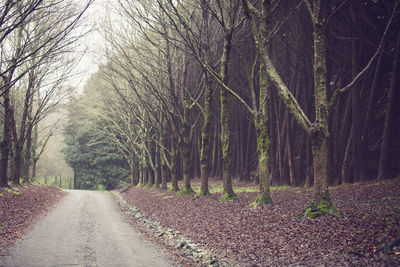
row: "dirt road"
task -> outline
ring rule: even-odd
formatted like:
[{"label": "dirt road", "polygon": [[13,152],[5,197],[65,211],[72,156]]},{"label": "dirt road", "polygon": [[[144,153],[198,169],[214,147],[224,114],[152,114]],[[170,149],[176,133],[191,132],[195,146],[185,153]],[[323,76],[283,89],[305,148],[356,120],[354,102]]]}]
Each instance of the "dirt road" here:
[{"label": "dirt road", "polygon": [[124,223],[111,197],[107,193],[92,191],[68,191],[68,193],[52,212],[30,232],[17,242],[12,255],[0,260],[0,266],[100,266],[173,266],[161,254],[142,239],[128,224]]}]

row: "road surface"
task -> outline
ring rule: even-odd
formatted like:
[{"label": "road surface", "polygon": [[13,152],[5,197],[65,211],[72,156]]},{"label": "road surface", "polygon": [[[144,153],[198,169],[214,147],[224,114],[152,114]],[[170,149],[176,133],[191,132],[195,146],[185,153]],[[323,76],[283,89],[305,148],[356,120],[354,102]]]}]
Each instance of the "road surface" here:
[{"label": "road surface", "polygon": [[83,191],[71,190],[48,216],[43,220],[31,231],[18,241],[11,255],[0,260],[0,266],[42,267],[47,266],[83,266],[88,267],[97,266],[101,267],[124,266],[172,266],[161,253],[146,243],[134,229],[124,222],[117,209],[116,205],[107,193],[95,191]]}]

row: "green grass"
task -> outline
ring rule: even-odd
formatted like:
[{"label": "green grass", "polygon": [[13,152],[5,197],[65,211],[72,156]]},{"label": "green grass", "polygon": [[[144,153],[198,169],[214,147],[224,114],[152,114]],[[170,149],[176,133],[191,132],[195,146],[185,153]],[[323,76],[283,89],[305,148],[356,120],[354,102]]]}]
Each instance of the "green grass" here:
[{"label": "green grass", "polygon": [[[232,182],[233,182],[233,189],[235,193],[249,193],[258,192],[259,190],[259,185],[257,184],[251,183],[247,183],[240,181],[234,179]],[[222,195],[223,191],[223,181],[221,180],[210,179],[209,182],[209,190],[210,194],[221,193]],[[292,187],[288,185],[285,185],[281,186],[272,186],[270,187],[271,191],[278,190],[297,190],[300,188],[296,187]],[[200,191],[200,186],[201,184],[199,179],[196,179],[191,181],[191,186],[193,190],[193,191],[198,192]],[[178,183],[181,188],[183,187],[183,181],[179,181]]]},{"label": "green grass", "polygon": [[[253,184],[249,184],[243,185],[243,183],[239,186],[235,185],[235,181],[233,181],[233,186],[235,193],[252,192],[257,192],[258,190],[258,185]],[[209,192],[212,194],[219,193],[223,193],[223,181],[221,180],[210,180],[209,183]],[[198,192],[200,191],[200,181],[196,179],[191,182],[191,186],[193,190],[193,191]],[[183,187],[183,184],[179,184],[180,187]],[[182,181],[178,181],[182,183],[184,182]]]},{"label": "green grass", "polygon": [[70,177],[51,176],[46,178],[43,177],[39,177],[34,179],[35,183],[40,184],[45,184],[55,186],[64,189],[73,189],[70,187],[73,187],[73,182]]},{"label": "green grass", "polygon": [[17,187],[13,187],[9,188],[5,187],[6,188],[1,188],[3,192],[4,193],[0,193],[0,197],[4,196],[7,193],[11,193],[17,195],[21,194],[20,193],[20,189]]},{"label": "green grass", "polygon": [[[250,193],[259,192],[259,185],[252,183],[247,183],[233,179],[233,189],[235,194],[242,193]],[[209,179],[209,190],[210,194],[223,194],[223,181],[221,180]],[[173,198],[177,196],[184,195],[187,193],[181,191],[175,192],[177,191],[171,191],[171,187],[168,185],[169,190],[165,192],[156,195],[166,199]],[[299,190],[299,187],[292,187],[288,185],[281,186],[270,186],[271,191],[278,190]],[[199,179],[195,179],[191,181],[191,187],[194,192],[200,192],[201,183]],[[183,180],[178,181],[178,185],[180,188],[184,188]],[[176,193],[175,195],[170,195],[170,193]]]},{"label": "green grass", "polygon": [[105,186],[101,184],[97,186],[96,190],[99,191],[104,191],[102,192],[107,191],[105,187],[103,187]]}]

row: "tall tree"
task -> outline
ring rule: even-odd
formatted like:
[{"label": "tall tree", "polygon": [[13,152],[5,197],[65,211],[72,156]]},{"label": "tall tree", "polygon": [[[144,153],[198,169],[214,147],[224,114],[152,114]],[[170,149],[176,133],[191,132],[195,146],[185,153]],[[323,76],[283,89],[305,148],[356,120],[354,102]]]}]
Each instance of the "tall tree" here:
[{"label": "tall tree", "polygon": [[397,28],[397,36],[393,63],[393,67],[390,84],[388,92],[388,104],[385,115],[385,119],[381,150],[379,164],[378,180],[390,178],[390,173],[389,171],[391,163],[390,157],[391,145],[393,136],[394,112],[395,109],[394,104],[400,98],[399,89],[395,89],[400,87],[400,32]]},{"label": "tall tree", "polygon": [[[331,202],[328,187],[328,176],[327,172],[328,164],[328,151],[327,142],[329,135],[328,122],[329,116],[330,104],[327,99],[327,76],[326,53],[326,41],[325,37],[326,17],[329,11],[323,9],[327,7],[320,0],[314,0],[312,4],[305,0],[305,2],[311,16],[313,28],[314,60],[314,90],[315,112],[315,122],[311,123],[304,111],[298,103],[296,99],[282,80],[270,58],[268,50],[269,31],[267,26],[262,26],[258,27],[257,22],[260,19],[261,25],[265,25],[271,15],[272,9],[272,5],[271,1],[262,1],[260,11],[247,0],[242,0],[246,15],[251,24],[252,32],[254,38],[262,60],[266,67],[265,72],[273,84],[284,103],[298,122],[311,137],[314,166],[314,200],[304,211],[304,216],[314,217],[327,214],[338,215],[339,213]],[[380,49],[386,33],[386,28],[377,51],[371,59],[369,63],[353,80],[350,84],[335,93],[340,93],[350,89],[353,84],[364,74],[375,58]],[[336,94],[332,95],[331,103],[335,100]],[[387,28],[391,23],[394,12],[388,23]]]}]

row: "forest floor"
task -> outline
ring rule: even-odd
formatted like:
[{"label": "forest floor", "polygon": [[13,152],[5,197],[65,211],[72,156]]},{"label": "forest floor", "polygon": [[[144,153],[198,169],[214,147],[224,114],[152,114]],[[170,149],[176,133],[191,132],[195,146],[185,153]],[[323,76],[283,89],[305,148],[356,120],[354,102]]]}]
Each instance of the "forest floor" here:
[{"label": "forest floor", "polygon": [[61,199],[64,194],[61,190],[55,187],[40,185],[24,184],[20,186],[14,187],[10,189],[0,188],[0,258],[7,254],[17,240],[22,237],[22,235],[32,228],[41,218],[45,216],[52,207]]},{"label": "forest floor", "polygon": [[[126,215],[129,222],[147,235],[150,240],[157,244],[180,265],[187,266],[211,265],[198,257],[188,256],[185,242],[177,246],[165,241],[164,232],[160,233],[157,228],[171,229],[175,233],[208,252],[218,265],[253,266],[285,266],[290,265],[323,266],[400,266],[400,178],[376,183],[361,183],[334,187],[330,188],[332,200],[341,213],[341,217],[324,217],[316,219],[297,218],[296,215],[312,201],[312,189],[280,187],[272,189],[273,204],[256,209],[249,208],[249,204],[257,197],[256,185],[249,185],[234,181],[234,187],[239,199],[227,202],[219,202],[222,181],[210,181],[212,195],[195,199],[193,195],[176,197],[176,193],[169,193],[158,190],[132,187],[121,192],[122,196],[131,206],[136,207],[145,218],[159,225],[156,229],[143,222],[142,215]],[[200,182],[196,180],[192,182],[194,189],[198,188]]]}]

